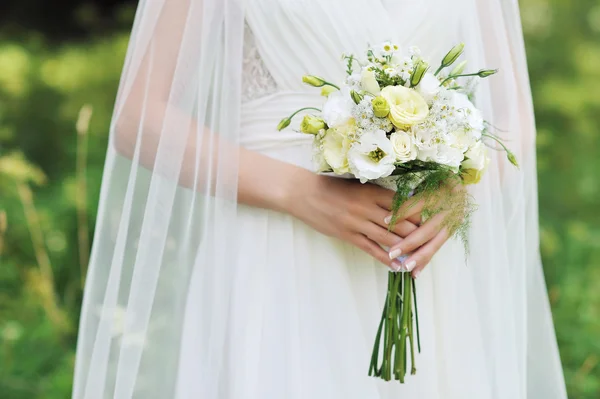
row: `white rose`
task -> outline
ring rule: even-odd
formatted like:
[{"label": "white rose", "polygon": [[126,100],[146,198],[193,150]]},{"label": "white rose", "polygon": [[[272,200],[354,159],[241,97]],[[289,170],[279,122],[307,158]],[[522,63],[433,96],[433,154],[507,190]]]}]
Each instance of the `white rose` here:
[{"label": "white rose", "polygon": [[355,176],[360,179],[361,183],[391,175],[395,168],[395,162],[396,158],[393,146],[383,130],[376,130],[376,131],[364,133],[358,142],[352,145],[348,153],[348,158],[350,169]]},{"label": "white rose", "polygon": [[480,141],[478,141],[468,149],[468,150],[465,154],[465,159],[461,166],[464,169],[474,169],[480,171],[485,169],[489,160],[487,153],[487,149],[484,144]]},{"label": "white rose", "polygon": [[396,155],[396,159],[400,162],[404,163],[412,160],[416,159],[417,155],[417,148],[413,142],[412,136],[408,133],[401,131],[397,131],[399,132],[392,133],[389,139]]},{"label": "white rose", "polygon": [[465,120],[475,132],[480,132],[475,134],[476,138],[479,139],[481,133],[484,129],[484,120],[481,113],[473,104],[464,93],[461,93],[454,91],[452,98],[452,104],[457,110],[461,110],[464,115]]},{"label": "white rose", "polygon": [[440,81],[431,73],[426,73],[423,77],[418,86],[416,87],[417,91],[421,94],[428,104],[431,104],[435,96],[439,93],[440,89]]},{"label": "white rose", "polygon": [[379,84],[376,79],[375,74],[372,70],[364,69],[361,76],[361,85],[362,89],[371,94],[377,97],[381,92]]},{"label": "white rose", "polygon": [[437,152],[435,158],[435,162],[452,167],[458,169],[464,159],[464,155],[462,151],[446,144],[439,144],[437,147]]},{"label": "white rose", "polygon": [[323,156],[325,160],[336,174],[344,174],[349,172],[348,156],[348,152],[350,148],[351,142],[348,136],[349,133],[355,130],[355,124],[353,118],[344,125],[339,126],[335,128],[328,129],[322,141],[323,152]]},{"label": "white rose", "polygon": [[329,95],[323,107],[321,115],[330,128],[343,125],[349,121],[352,115],[352,109],[355,104],[351,98],[347,89],[343,89],[335,92]]}]

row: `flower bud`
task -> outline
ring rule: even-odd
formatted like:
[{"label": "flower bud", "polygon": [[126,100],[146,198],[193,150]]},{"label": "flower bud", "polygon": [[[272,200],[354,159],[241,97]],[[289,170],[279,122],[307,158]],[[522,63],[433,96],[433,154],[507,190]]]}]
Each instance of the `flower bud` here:
[{"label": "flower bud", "polygon": [[464,71],[468,62],[469,61],[465,60],[461,62],[450,72],[450,76],[454,76],[462,74]]},{"label": "flower bud", "polygon": [[328,97],[329,95],[330,94],[337,90],[339,90],[332,86],[326,85],[327,86],[323,86],[321,90],[321,96]]},{"label": "flower bud", "polygon": [[326,125],[323,119],[316,117],[312,115],[305,115],[302,121],[300,126],[300,130],[304,133],[309,134],[318,134],[321,129],[325,129]]},{"label": "flower bud", "polygon": [[361,77],[361,85],[362,89],[374,96],[378,96],[381,91],[380,86],[376,78],[374,71],[368,67],[362,72]]},{"label": "flower bud", "polygon": [[291,118],[287,117],[283,119],[282,119],[277,126],[277,130],[280,131],[284,129],[289,126],[291,122]]},{"label": "flower bud", "polygon": [[373,98],[372,103],[373,110],[376,117],[381,118],[387,117],[390,111],[390,106],[388,102],[384,97],[380,96]]},{"label": "flower bud", "polygon": [[491,76],[497,73],[498,71],[498,69],[494,69],[496,70],[480,70],[477,74],[479,77],[484,78]]},{"label": "flower bud", "polygon": [[441,64],[444,68],[449,66],[453,64],[463,52],[464,50],[464,43],[460,43],[452,48],[446,55],[443,59]]},{"label": "flower bud", "polygon": [[319,77],[311,75],[304,75],[301,80],[305,83],[315,87],[321,87],[325,85],[326,81],[323,79]]},{"label": "flower bud", "polygon": [[353,90],[351,90],[350,93],[350,95],[352,99],[357,105],[361,102],[364,97],[364,96]]},{"label": "flower bud", "polygon": [[519,165],[517,160],[515,156],[511,151],[507,152],[507,157],[508,159],[511,163],[512,164],[518,168],[519,168]]},{"label": "flower bud", "polygon": [[410,82],[412,88],[418,85],[429,68],[429,64],[423,60],[419,60],[415,66],[412,74],[410,78]]}]

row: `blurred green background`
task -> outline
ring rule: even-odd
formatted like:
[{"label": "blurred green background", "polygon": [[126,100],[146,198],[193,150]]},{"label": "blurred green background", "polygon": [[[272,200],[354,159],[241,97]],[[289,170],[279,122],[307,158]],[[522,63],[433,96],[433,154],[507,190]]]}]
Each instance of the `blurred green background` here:
[{"label": "blurred green background", "polygon": [[[93,229],[110,117],[135,8],[135,1],[67,0],[49,2],[41,0],[4,1],[0,8],[0,396],[4,399],[64,399],[70,395],[76,333],[85,267]],[[600,209],[599,148],[600,140],[600,4],[598,0],[521,0],[521,5],[538,126],[538,155],[540,199],[541,245],[547,280],[570,399],[596,399],[600,397]]]}]

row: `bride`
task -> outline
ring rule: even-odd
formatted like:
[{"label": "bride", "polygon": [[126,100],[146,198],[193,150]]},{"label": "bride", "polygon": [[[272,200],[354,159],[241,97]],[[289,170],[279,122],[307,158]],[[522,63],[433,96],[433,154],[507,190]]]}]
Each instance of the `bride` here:
[{"label": "bride", "polygon": [[[214,399],[384,399],[564,399],[566,395],[539,255],[535,160],[535,129],[517,0],[142,0],[139,5],[114,113],[93,250],[82,312],[73,398]],[[306,72],[342,82],[345,74],[341,53],[360,53],[368,44],[394,39],[404,50],[413,44],[439,60],[452,45],[463,42],[473,71],[485,66],[500,67],[500,74],[483,82],[477,90],[477,104],[489,122],[498,127],[521,163],[520,171],[508,166],[502,153],[492,153],[491,167],[481,183],[469,189],[479,205],[470,230],[470,252],[466,260],[461,243],[449,240],[444,229],[432,219],[421,226],[419,215],[411,215],[388,234],[386,224],[392,193],[380,187],[311,173],[311,140],[303,134],[275,130],[280,119],[306,104],[322,104],[322,96],[300,82]],[[367,377],[370,354],[385,294],[388,267],[410,269],[417,281],[422,351],[417,357],[418,372],[403,385]],[[393,260],[398,250],[413,254],[403,263]],[[393,257],[381,248],[392,247]]]}]

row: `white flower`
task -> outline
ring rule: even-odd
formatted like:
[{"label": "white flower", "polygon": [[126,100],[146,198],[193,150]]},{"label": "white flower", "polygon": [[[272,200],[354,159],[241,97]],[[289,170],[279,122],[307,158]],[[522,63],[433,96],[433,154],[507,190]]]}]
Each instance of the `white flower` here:
[{"label": "white flower", "polygon": [[372,70],[364,69],[361,76],[361,85],[362,89],[371,94],[375,96],[379,95],[381,91],[379,84],[376,79],[375,74]]},{"label": "white flower", "polygon": [[446,136],[446,142],[453,147],[459,149],[463,153],[472,145],[473,145],[476,140],[471,133],[472,132],[468,132],[463,128],[459,128]]},{"label": "white flower", "polygon": [[379,53],[379,55],[383,56],[387,56],[391,55],[396,51],[399,49],[398,45],[387,41],[377,46],[375,46],[374,50]]},{"label": "white flower", "polygon": [[431,131],[427,129],[413,129],[414,138],[414,142],[418,149],[417,159],[425,162],[434,160],[437,154],[437,150],[435,141],[435,137]]},{"label": "white flower", "polygon": [[484,127],[484,121],[481,113],[472,103],[465,94],[458,92],[454,92],[452,99],[452,106],[463,115],[466,121],[471,128],[472,129],[479,132],[483,131]]},{"label": "white flower", "polygon": [[389,67],[385,69],[384,68],[384,72],[390,77],[394,77],[398,75],[398,71],[395,68]]},{"label": "white flower", "polygon": [[376,129],[380,129],[386,131],[384,132],[389,132],[393,130],[393,125],[389,119],[387,117],[383,118],[373,117],[372,120],[374,125]]},{"label": "white flower", "polygon": [[327,130],[322,141],[323,152],[323,156],[325,160],[336,174],[344,174],[349,172],[348,153],[351,143],[349,136],[351,134],[355,131],[356,127],[353,119],[350,119],[346,124]]},{"label": "white flower", "polygon": [[348,158],[350,169],[355,176],[360,179],[361,183],[383,177],[387,177],[394,171],[396,156],[391,142],[387,138],[384,130],[379,130],[372,132],[367,132],[361,136],[359,142],[353,144],[348,153]]},{"label": "white flower", "polygon": [[435,158],[435,162],[455,168],[459,167],[464,158],[463,152],[459,149],[453,147],[446,144],[439,144],[437,147],[437,152]]},{"label": "white flower", "polygon": [[404,163],[416,159],[418,150],[414,143],[411,135],[403,131],[398,131],[391,134],[389,139],[392,144],[396,157],[397,161]]},{"label": "white flower", "polygon": [[435,96],[439,93],[440,89],[440,81],[431,73],[426,73],[419,84],[416,88],[419,93],[421,94],[428,104],[431,104]]},{"label": "white flower", "polygon": [[355,105],[349,94],[349,90],[345,88],[341,90],[330,94],[327,99],[323,107],[322,116],[330,128],[340,126],[346,124],[350,119],[352,115],[352,107]]},{"label": "white flower", "polygon": [[359,91],[361,90],[360,84],[362,76],[360,72],[355,72],[348,76],[347,75],[345,82],[348,87],[348,90],[352,90]]},{"label": "white flower", "polygon": [[472,145],[465,154],[465,159],[461,166],[464,169],[474,169],[480,171],[484,170],[488,164],[489,160],[487,153],[487,149],[481,140]]},{"label": "white flower", "polygon": [[410,84],[410,77],[412,72],[414,68],[414,63],[411,57],[404,57],[399,64],[398,69],[399,69],[398,73],[399,77],[408,83],[406,84]]}]

